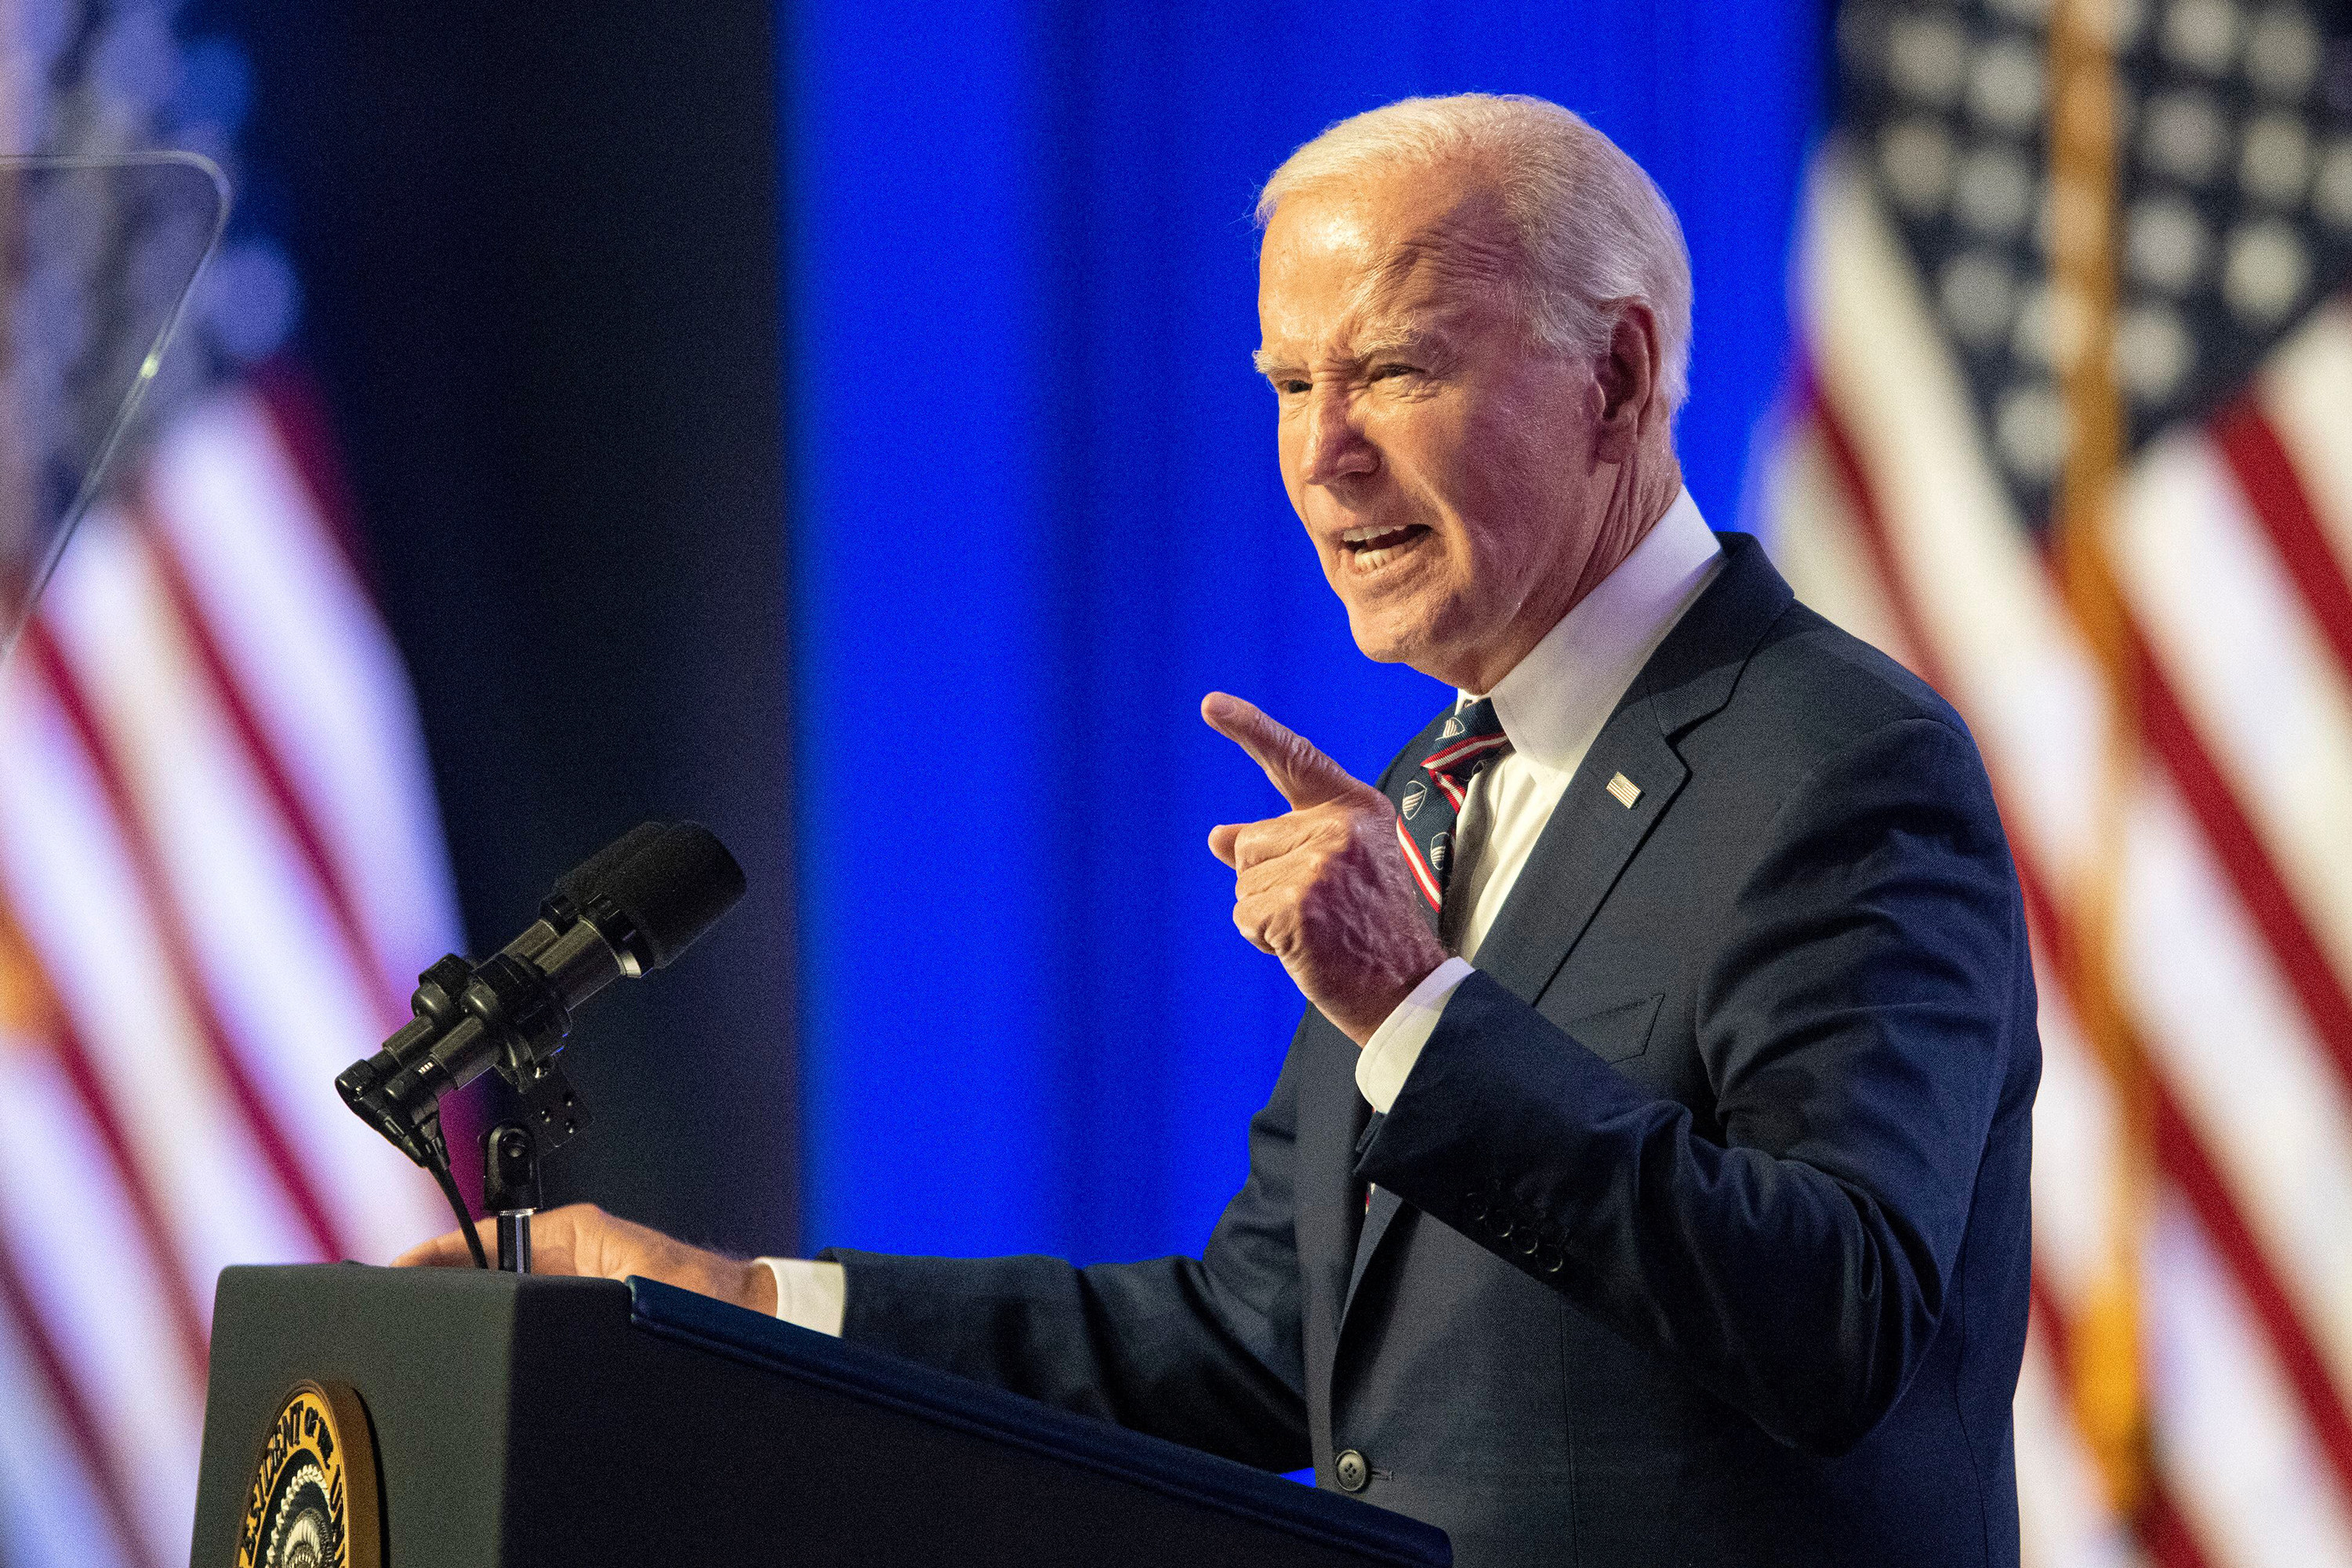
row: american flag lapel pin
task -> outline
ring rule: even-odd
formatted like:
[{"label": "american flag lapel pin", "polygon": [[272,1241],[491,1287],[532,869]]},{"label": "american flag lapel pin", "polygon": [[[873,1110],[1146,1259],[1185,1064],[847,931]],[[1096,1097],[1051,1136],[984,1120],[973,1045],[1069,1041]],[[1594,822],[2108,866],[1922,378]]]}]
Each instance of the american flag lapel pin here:
[{"label": "american flag lapel pin", "polygon": [[1628,809],[1633,806],[1642,794],[1641,787],[1635,784],[1622,772],[1617,772],[1605,787],[1608,793]]}]

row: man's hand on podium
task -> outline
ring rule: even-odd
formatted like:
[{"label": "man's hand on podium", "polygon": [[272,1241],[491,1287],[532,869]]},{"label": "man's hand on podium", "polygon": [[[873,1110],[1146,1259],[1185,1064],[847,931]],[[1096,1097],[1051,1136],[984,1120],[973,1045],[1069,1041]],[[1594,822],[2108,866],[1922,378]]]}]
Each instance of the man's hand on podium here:
[{"label": "man's hand on podium", "polygon": [[[534,1273],[621,1279],[635,1275],[687,1289],[772,1316],[777,1309],[775,1279],[770,1269],[761,1264],[692,1247],[650,1228],[607,1214],[596,1205],[581,1204],[538,1213],[531,1221],[530,1265]],[[409,1250],[394,1261],[397,1267],[469,1267],[472,1260],[462,1233],[454,1230]],[[478,1220],[477,1229],[487,1248],[496,1252],[496,1219]]]}]

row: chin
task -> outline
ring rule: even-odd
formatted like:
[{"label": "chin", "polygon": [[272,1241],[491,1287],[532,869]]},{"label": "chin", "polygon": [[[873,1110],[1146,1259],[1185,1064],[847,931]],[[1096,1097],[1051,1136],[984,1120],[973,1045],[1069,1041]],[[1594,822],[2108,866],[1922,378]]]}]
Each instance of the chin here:
[{"label": "chin", "polygon": [[[1404,665],[1446,686],[1466,689],[1465,654],[1478,646],[1476,637],[1465,634],[1459,615],[1398,615],[1394,605],[1384,615],[1378,608],[1349,606],[1351,637],[1363,655],[1375,662]],[[1447,601],[1444,608],[1458,612],[1462,607],[1458,601]],[[1466,668],[1475,670],[1477,662],[1473,658]]]},{"label": "chin", "polygon": [[1367,658],[1382,663],[1400,663],[1417,666],[1418,657],[1429,651],[1429,640],[1419,627],[1401,627],[1385,616],[1358,613],[1351,608],[1349,616],[1350,633],[1359,649]]}]

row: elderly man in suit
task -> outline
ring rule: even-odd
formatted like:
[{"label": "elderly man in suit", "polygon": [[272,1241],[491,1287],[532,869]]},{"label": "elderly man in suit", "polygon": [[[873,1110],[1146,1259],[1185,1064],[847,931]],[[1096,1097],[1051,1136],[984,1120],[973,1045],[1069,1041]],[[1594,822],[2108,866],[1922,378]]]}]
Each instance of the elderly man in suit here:
[{"label": "elderly man in suit", "polygon": [[1277,399],[1279,458],[1289,495],[1370,658],[1407,662],[1461,692],[1370,786],[1243,700],[1212,694],[1203,716],[1257,761],[1293,809],[1209,837],[1235,875],[1235,925],[1284,964],[1310,1005],[1250,1141],[1251,1173],[1200,1257],[1079,1268],[1048,1258],[947,1260],[842,1254],[812,1263],[725,1260],[583,1208],[541,1220],[540,1256],[592,1273],[658,1275],[1062,1405],[1270,1468],[1313,1464],[1320,1483],[1444,1526],[1463,1563],[2014,1563],[2018,1540],[2010,1409],[2027,1321],[2029,1118],[2040,1058],[2021,902],[1985,774],[1963,724],[1922,682],[1801,607],[1751,540],[1710,532],[1681,481],[1670,435],[1687,366],[1690,280],[1678,225],[1645,174],[1574,115],[1538,100],[1474,97],[1400,102],[1336,125],[1287,160],[1264,191],[1259,363]]}]

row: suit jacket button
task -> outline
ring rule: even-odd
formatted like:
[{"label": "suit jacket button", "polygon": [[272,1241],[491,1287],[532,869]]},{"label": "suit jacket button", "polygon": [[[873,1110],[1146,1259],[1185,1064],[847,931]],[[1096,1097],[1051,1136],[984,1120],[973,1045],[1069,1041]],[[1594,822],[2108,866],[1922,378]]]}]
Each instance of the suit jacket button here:
[{"label": "suit jacket button", "polygon": [[1565,1261],[1564,1249],[1550,1244],[1545,1244],[1539,1250],[1536,1258],[1536,1267],[1544,1274],[1556,1275],[1563,1268]]},{"label": "suit jacket button", "polygon": [[1351,1493],[1361,1491],[1368,1482],[1370,1470],[1366,1458],[1360,1451],[1350,1448],[1339,1452],[1335,1458],[1335,1477],[1338,1485],[1342,1490]]},{"label": "suit jacket button", "polygon": [[1484,1192],[1474,1191],[1465,1198],[1465,1213],[1474,1221],[1484,1220],[1491,1211],[1491,1205]]},{"label": "suit jacket button", "polygon": [[1538,1234],[1532,1227],[1523,1226],[1518,1229],[1513,1244],[1515,1250],[1522,1257],[1532,1258],[1537,1253],[1540,1241]]}]

